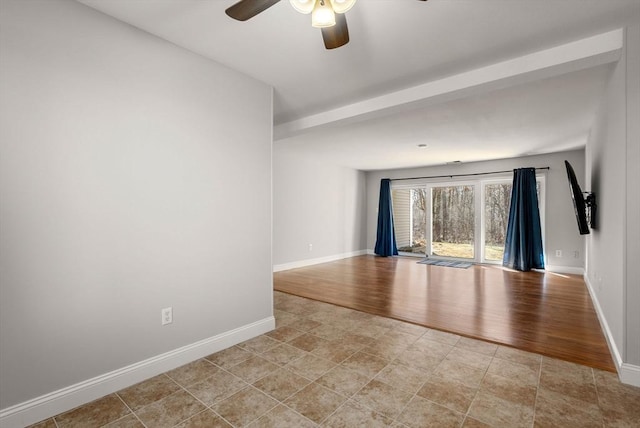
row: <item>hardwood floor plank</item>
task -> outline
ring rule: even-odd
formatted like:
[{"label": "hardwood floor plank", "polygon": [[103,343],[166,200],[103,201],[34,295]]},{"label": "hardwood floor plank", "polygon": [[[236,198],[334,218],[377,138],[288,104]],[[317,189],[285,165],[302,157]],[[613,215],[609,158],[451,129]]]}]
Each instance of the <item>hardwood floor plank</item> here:
[{"label": "hardwood floor plank", "polygon": [[418,264],[416,258],[394,257],[359,256],[328,263],[274,273],[274,288],[279,291],[454,333],[460,335],[489,341],[614,372],[615,368],[592,302],[583,279],[577,275],[510,271],[499,266],[477,265],[464,269]]}]

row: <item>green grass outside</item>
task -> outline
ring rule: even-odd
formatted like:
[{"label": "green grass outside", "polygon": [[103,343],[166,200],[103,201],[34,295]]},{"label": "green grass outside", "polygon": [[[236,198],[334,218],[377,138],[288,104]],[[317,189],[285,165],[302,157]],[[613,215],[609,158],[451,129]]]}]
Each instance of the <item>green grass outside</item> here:
[{"label": "green grass outside", "polygon": [[[466,258],[470,259],[474,258],[472,244],[458,244],[442,242],[434,242],[432,245],[433,251],[433,255],[460,258]],[[503,254],[503,246],[485,246],[485,258],[488,260],[502,260]],[[399,249],[401,251],[425,254],[425,246],[414,246],[412,247],[403,247]]]}]

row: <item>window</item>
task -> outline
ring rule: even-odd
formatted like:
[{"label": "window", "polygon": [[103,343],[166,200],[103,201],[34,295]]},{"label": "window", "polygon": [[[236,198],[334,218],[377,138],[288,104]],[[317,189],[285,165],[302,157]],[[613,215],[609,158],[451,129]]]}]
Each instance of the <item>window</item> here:
[{"label": "window", "polygon": [[431,226],[431,254],[437,256],[474,259],[475,247],[475,185],[458,185],[456,186],[431,187],[431,205],[432,209]]},{"label": "window", "polygon": [[[392,198],[396,239],[399,252],[404,255],[413,255],[466,260],[487,263],[502,263],[504,244],[509,215],[512,181],[511,177],[503,176],[489,179],[471,180],[452,182],[428,182],[408,185],[400,182],[392,184]],[[544,232],[544,176],[538,176],[538,195],[542,227]]]}]

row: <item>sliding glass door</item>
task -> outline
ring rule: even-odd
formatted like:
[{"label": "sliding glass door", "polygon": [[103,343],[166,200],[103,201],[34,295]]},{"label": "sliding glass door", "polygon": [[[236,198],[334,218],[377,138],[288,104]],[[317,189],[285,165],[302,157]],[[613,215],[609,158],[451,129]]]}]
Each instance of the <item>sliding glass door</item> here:
[{"label": "sliding glass door", "polygon": [[[392,187],[392,199],[396,237],[399,253],[405,255],[418,255],[439,258],[467,260],[485,263],[502,263],[505,237],[509,213],[512,182],[510,177],[497,178],[459,182],[435,182],[409,185],[397,184]],[[538,195],[542,225],[544,231],[544,176],[538,176]]]}]

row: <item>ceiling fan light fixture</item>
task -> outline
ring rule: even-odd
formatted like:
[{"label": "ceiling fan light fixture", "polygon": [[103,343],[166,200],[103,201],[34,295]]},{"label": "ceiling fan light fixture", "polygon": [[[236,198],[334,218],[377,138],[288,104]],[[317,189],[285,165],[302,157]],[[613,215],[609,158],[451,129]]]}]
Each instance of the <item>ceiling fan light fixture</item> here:
[{"label": "ceiling fan light fixture", "polygon": [[343,14],[350,10],[356,2],[356,0],[329,0],[335,13],[341,13]]},{"label": "ceiling fan light fixture", "polygon": [[299,12],[304,14],[308,14],[312,12],[314,8],[316,1],[317,0],[290,0],[291,5]]},{"label": "ceiling fan light fixture", "polygon": [[317,0],[313,9],[312,14],[312,26],[318,28],[324,28],[334,26],[336,23],[335,14],[333,9],[331,6],[330,0]]}]

